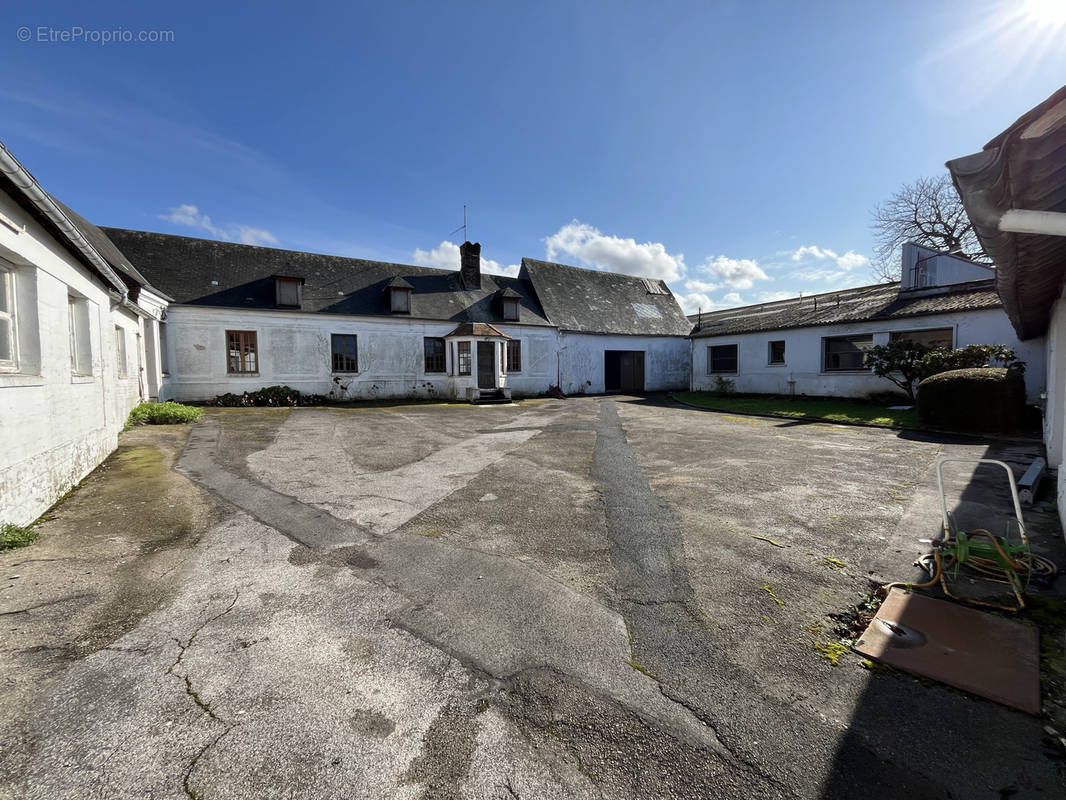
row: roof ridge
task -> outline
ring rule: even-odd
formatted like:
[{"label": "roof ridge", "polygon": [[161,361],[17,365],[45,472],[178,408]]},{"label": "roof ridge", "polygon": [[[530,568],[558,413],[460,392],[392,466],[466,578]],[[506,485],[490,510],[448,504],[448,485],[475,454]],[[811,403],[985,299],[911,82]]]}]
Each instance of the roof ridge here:
[{"label": "roof ridge", "polygon": [[534,262],[571,269],[580,270],[597,274],[609,275],[634,280],[658,280],[667,283],[665,279],[652,277],[635,275],[607,270],[600,269],[595,267],[587,267],[546,260],[523,257],[521,262]]}]

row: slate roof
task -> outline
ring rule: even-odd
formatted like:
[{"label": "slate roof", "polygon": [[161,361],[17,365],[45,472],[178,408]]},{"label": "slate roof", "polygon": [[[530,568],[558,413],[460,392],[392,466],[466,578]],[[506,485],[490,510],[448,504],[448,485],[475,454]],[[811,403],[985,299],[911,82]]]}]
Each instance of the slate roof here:
[{"label": "slate roof", "polygon": [[996,264],[996,285],[1007,313],[1021,340],[1041,335],[1048,329],[1052,308],[1066,280],[1066,236],[1014,233],[998,229],[1004,212],[1014,209],[1066,213],[1066,86],[1021,117],[1005,131],[986,144],[981,152],[947,162],[947,166],[985,251]]},{"label": "slate roof", "polygon": [[[105,228],[106,234],[129,259],[177,303],[202,306],[303,311],[351,315],[389,316],[464,322],[503,322],[500,290],[512,289],[520,298],[520,324],[550,326],[529,280],[482,273],[481,289],[463,289],[458,270],[446,270],[263,247],[141,231]],[[273,275],[304,278],[301,309],[277,308]],[[410,315],[391,314],[385,290],[389,284],[400,285],[397,278],[412,286]]]},{"label": "slate roof", "polygon": [[[858,322],[895,319],[935,314],[974,311],[1002,307],[992,280],[984,280],[916,290],[901,291],[899,282],[860,287],[798,298],[713,312],[704,313],[700,325],[691,335],[696,338]],[[697,322],[695,314],[691,321]]]},{"label": "slate roof", "polygon": [[531,280],[548,318],[562,330],[591,333],[672,336],[686,336],[693,328],[665,283],[657,282],[664,294],[651,293],[644,278],[523,258],[520,276]]},{"label": "slate roof", "polygon": [[128,259],[100,228],[94,225],[60,201],[53,195],[49,195],[53,201],[61,208],[75,226],[111,267],[121,273],[130,288],[149,284],[148,279],[136,269]]}]

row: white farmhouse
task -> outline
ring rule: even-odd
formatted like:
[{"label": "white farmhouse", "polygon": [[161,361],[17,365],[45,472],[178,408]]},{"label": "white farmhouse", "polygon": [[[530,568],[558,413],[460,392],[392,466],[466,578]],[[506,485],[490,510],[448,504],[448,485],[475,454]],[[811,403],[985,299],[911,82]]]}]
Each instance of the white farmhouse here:
[{"label": "white farmhouse", "polygon": [[225,393],[241,393],[279,384],[338,400],[417,397],[485,400],[543,393],[555,385],[567,394],[679,389],[688,386],[689,323],[669,289],[660,281],[525,259],[516,278],[481,273],[480,244],[463,243],[459,270],[434,269],[129,230],[104,229],[111,240],[160,288],[175,299],[166,310],[163,396],[174,400],[205,401]]},{"label": "white farmhouse", "polygon": [[902,281],[849,289],[693,316],[691,383],[694,390],[712,390],[729,380],[737,391],[789,395],[862,397],[894,390],[894,386],[865,367],[865,354],[873,347],[899,338],[956,348],[974,344],[1004,344],[1013,349],[1018,359],[1026,362],[1027,393],[1034,401],[1044,389],[1045,359],[1042,339],[1019,340],[996,292],[994,269],[958,257],[907,243],[903,248]]},{"label": "white farmhouse", "polygon": [[1066,447],[1066,296],[1062,290],[1066,281],[1066,87],[1062,88],[989,142],[980,153],[952,160],[947,165],[983,247],[996,264],[996,287],[1019,338],[1029,345],[1044,348],[1047,372],[1043,428],[1049,465],[1058,469],[1058,510],[1066,525],[1066,470],[1062,469]]},{"label": "white farmhouse", "polygon": [[167,298],[155,291],[99,230],[49,194],[6,148],[0,143],[0,523],[29,524],[113,451],[130,410],[139,400],[159,391],[157,325]]}]

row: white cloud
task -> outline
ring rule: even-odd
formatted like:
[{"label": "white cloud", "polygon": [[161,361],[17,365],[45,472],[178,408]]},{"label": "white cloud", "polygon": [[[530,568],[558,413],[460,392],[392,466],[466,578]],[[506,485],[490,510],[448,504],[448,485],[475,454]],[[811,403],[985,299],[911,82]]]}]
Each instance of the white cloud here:
[{"label": "white cloud", "polygon": [[177,225],[187,226],[205,231],[220,239],[254,245],[275,245],[279,243],[277,238],[267,230],[239,224],[234,224],[224,227],[216,226],[207,214],[201,212],[196,205],[182,204],[175,207],[170,208],[167,214],[160,215],[159,218]]},{"label": "white cloud", "polygon": [[[439,246],[431,250],[415,249],[412,256],[413,261],[419,265],[445,269],[458,270],[460,266],[460,246],[444,239]],[[493,274],[516,277],[520,269],[520,265],[502,265],[498,262],[481,256],[481,268],[483,272]]]},{"label": "white cloud", "polygon": [[575,219],[545,239],[547,258],[554,261],[561,255],[593,268],[671,281],[684,277],[686,270],[683,254],[670,254],[662,243],[654,242],[637,243],[633,238],[622,238],[601,233],[598,229]]},{"label": "white cloud", "polygon": [[814,245],[802,246],[791,253],[791,259],[796,262],[809,262],[813,260],[824,262],[828,260],[834,262],[834,267],[811,267],[793,272],[790,276],[806,280],[819,280],[827,282],[835,282],[842,279],[855,269],[869,265],[870,261],[868,257],[850,250],[842,255],[833,250]]},{"label": "white cloud", "polygon": [[719,284],[711,282],[696,280],[687,280],[684,285],[689,292],[705,293],[714,291],[721,287]]},{"label": "white cloud", "polygon": [[776,291],[772,292],[764,292],[759,294],[759,302],[765,303],[796,298],[799,293],[795,291]]},{"label": "white cloud", "polygon": [[708,258],[702,269],[720,280],[727,286],[734,289],[749,289],[753,287],[755,280],[768,280],[769,276],[759,267],[757,261],[753,259],[735,259],[724,256],[718,256],[712,259]]},{"label": "white cloud", "polygon": [[745,305],[746,301],[736,292],[727,293],[719,300],[715,300],[705,293],[697,292],[693,292],[686,294],[674,294],[686,314],[694,314],[698,312],[710,312],[738,306]]}]

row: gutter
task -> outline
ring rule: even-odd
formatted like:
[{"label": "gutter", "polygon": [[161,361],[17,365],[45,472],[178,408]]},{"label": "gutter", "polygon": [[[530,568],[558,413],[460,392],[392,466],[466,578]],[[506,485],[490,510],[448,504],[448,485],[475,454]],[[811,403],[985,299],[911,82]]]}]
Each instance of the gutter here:
[{"label": "gutter", "polygon": [[128,292],[126,285],[119,276],[102,257],[63,211],[41,187],[36,180],[0,141],[0,170],[49,221],[58,228],[61,233],[89,264],[94,268],[125,298]]},{"label": "gutter", "polygon": [[1066,236],[1066,213],[1062,212],[1038,211],[1018,209],[1009,209],[1002,214],[998,221],[997,226],[999,230],[1004,232],[1059,236]]}]

